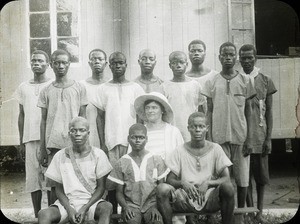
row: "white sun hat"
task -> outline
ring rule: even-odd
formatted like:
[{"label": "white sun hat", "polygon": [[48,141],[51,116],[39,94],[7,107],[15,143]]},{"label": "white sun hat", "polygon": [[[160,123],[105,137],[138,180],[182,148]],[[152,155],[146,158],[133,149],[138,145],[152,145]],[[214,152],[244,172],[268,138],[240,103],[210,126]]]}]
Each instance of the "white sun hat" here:
[{"label": "white sun hat", "polygon": [[135,100],[134,105],[135,110],[138,115],[143,121],[147,121],[147,119],[144,108],[146,106],[144,105],[146,101],[151,100],[159,102],[164,108],[164,112],[162,116],[162,120],[168,123],[170,123],[172,122],[174,117],[172,108],[167,99],[163,94],[156,92],[152,92],[140,96]]}]

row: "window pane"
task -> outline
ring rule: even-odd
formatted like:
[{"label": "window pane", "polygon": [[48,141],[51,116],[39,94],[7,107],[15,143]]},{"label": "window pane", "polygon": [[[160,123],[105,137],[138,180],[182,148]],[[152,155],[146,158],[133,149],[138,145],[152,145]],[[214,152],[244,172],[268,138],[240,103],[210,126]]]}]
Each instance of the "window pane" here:
[{"label": "window pane", "polygon": [[50,35],[50,18],[49,13],[45,13],[41,14],[31,14],[30,17],[30,37],[34,38],[39,37],[49,37]]},{"label": "window pane", "polygon": [[49,56],[50,58],[51,52],[51,40],[49,39],[36,39],[34,40],[30,40],[30,55],[34,52],[32,51],[38,50],[42,50],[46,52]]},{"label": "window pane", "polygon": [[49,0],[30,0],[29,3],[29,8],[30,12],[47,11],[49,11]]},{"label": "window pane", "polygon": [[78,0],[56,0],[56,5],[57,11],[71,11],[73,12],[78,10]]},{"label": "window pane", "polygon": [[57,48],[59,49],[63,49],[69,52],[71,56],[71,62],[79,62],[79,41],[78,37],[73,37],[75,38],[58,38],[57,43]]},{"label": "window pane", "polygon": [[78,20],[77,14],[70,12],[60,12],[62,13],[57,13],[57,35],[60,36],[78,36],[78,31],[77,33],[78,27]]}]

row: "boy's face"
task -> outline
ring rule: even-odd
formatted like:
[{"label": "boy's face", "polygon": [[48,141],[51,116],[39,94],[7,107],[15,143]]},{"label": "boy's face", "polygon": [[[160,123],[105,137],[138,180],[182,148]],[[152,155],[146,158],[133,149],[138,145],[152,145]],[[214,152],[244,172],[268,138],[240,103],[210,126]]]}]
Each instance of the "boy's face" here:
[{"label": "boy's face", "polygon": [[74,123],[69,130],[69,135],[72,142],[74,146],[79,146],[83,145],[87,142],[89,135],[90,131],[89,131],[87,126],[82,122],[79,121]]},{"label": "boy's face", "polygon": [[234,47],[232,46],[227,46],[223,48],[222,47],[221,52],[219,56],[219,59],[222,65],[222,67],[226,69],[233,68],[235,64],[236,60],[236,51]]},{"label": "boy's face", "polygon": [[250,74],[253,70],[255,65],[256,59],[255,55],[254,54],[253,50],[248,50],[250,51],[241,51],[239,58],[240,60],[241,66],[242,66],[244,71],[246,74]]},{"label": "boy's face", "polygon": [[117,78],[123,76],[125,73],[127,66],[126,62],[126,58],[122,55],[121,54],[117,54],[112,57],[110,61],[110,65],[109,66],[113,74],[113,76]]},{"label": "boy's face", "polygon": [[46,59],[45,55],[41,54],[33,54],[31,58],[31,70],[32,70],[34,74],[44,74],[49,65],[49,64],[46,60]]},{"label": "boy's face", "polygon": [[204,62],[206,53],[204,48],[202,44],[193,44],[190,46],[189,53],[189,58],[192,64],[197,64],[201,65]]},{"label": "boy's face", "polygon": [[188,126],[188,131],[189,131],[191,136],[191,140],[198,141],[200,141],[205,140],[206,134],[208,130],[208,126],[206,124],[206,119],[202,117],[195,117],[192,121]]},{"label": "boy's face", "polygon": [[102,73],[104,70],[107,64],[106,60],[105,59],[105,55],[100,51],[95,51],[91,53],[89,60],[89,64],[93,72],[100,73]]},{"label": "boy's face", "polygon": [[70,65],[69,58],[67,55],[61,54],[62,55],[57,55],[55,59],[52,61],[51,66],[56,76],[65,76],[67,73]]},{"label": "boy's face", "polygon": [[183,54],[175,54],[170,60],[169,66],[173,72],[173,76],[180,75],[184,74],[188,65],[187,59],[185,55]]},{"label": "boy's face", "polygon": [[131,146],[133,151],[139,151],[143,150],[147,142],[147,137],[146,133],[142,130],[133,130],[129,133],[128,137],[128,141]]},{"label": "boy's face", "polygon": [[142,73],[149,73],[153,72],[154,68],[156,64],[156,57],[153,51],[145,50],[140,56],[138,62],[140,66]]}]

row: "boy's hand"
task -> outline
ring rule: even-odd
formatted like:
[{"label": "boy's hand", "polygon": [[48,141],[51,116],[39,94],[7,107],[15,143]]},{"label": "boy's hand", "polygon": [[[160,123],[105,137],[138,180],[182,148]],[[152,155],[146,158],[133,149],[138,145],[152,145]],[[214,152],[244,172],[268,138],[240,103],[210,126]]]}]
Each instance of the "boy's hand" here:
[{"label": "boy's hand", "polygon": [[86,206],[84,206],[86,205],[82,206],[76,214],[77,215],[75,215],[78,222],[79,224],[80,222],[80,224],[84,222],[87,210]]},{"label": "boy's hand", "polygon": [[197,200],[198,198],[198,192],[197,188],[192,184],[184,181],[182,182],[182,186],[184,190],[192,200]]},{"label": "boy's hand", "polygon": [[263,144],[262,149],[262,155],[263,157],[270,153],[271,149],[271,141],[270,139],[266,139]]},{"label": "boy's hand", "polygon": [[40,155],[39,162],[41,166],[46,167],[48,166],[48,155],[46,149],[40,148]]},{"label": "boy's hand", "polygon": [[78,224],[79,222],[77,221],[76,212],[74,208],[71,207],[67,210],[68,216],[69,221],[73,224]]},{"label": "boy's hand", "polygon": [[252,152],[254,150],[245,144],[243,147],[243,156],[246,157],[250,155]]},{"label": "boy's hand", "polygon": [[125,221],[127,221],[133,218],[135,215],[134,211],[132,211],[130,207],[126,207],[125,209],[124,207],[124,217]]},{"label": "boy's hand", "polygon": [[153,207],[151,208],[150,209],[150,221],[154,223],[156,221],[161,221],[161,216],[158,210]]},{"label": "boy's hand", "polygon": [[198,204],[201,205],[205,202],[205,195],[208,188],[208,182],[207,181],[203,182],[201,185],[197,185],[198,195]]}]

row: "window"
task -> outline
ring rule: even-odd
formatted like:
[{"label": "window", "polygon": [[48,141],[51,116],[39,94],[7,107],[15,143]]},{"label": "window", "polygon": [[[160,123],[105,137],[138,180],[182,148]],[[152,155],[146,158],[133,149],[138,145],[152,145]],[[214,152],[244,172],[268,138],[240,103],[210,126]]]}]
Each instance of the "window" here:
[{"label": "window", "polygon": [[30,55],[35,49],[44,50],[50,56],[52,51],[59,49],[63,49],[69,52],[71,56],[71,62],[75,63],[79,62],[79,0],[29,0],[29,25],[30,35],[29,39],[30,51]]},{"label": "window", "polygon": [[276,0],[255,0],[255,15],[256,41],[257,53],[260,55],[289,56],[300,56],[300,40],[299,23],[299,19],[293,8],[286,3]]}]

